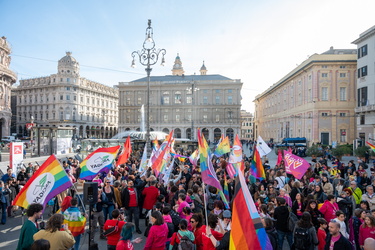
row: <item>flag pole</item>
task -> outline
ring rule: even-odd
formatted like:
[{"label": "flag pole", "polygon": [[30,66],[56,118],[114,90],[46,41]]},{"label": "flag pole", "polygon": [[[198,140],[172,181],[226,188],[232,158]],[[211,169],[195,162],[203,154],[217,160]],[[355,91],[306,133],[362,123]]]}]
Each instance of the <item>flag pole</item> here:
[{"label": "flag pole", "polygon": [[206,199],[205,186],[203,180],[202,182],[202,186],[204,194],[204,206],[205,216],[206,222],[206,226],[208,226],[208,222],[207,209]]},{"label": "flag pole", "polygon": [[70,183],[71,182],[74,189],[78,197],[81,202],[82,206],[83,209],[85,214],[86,214],[86,210],[83,202],[80,196],[79,194],[78,196],[78,192],[75,186],[70,179]]}]

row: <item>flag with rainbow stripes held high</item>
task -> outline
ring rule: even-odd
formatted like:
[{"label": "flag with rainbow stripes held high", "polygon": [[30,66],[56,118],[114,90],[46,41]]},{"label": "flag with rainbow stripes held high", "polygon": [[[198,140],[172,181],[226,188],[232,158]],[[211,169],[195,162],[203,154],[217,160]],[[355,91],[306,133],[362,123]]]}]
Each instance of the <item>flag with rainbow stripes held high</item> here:
[{"label": "flag with rainbow stripes held high", "polygon": [[103,172],[108,173],[114,163],[116,157],[119,150],[120,146],[113,146],[115,147],[103,148],[99,148],[90,154],[82,161],[80,165],[81,169],[80,177],[79,178],[81,179],[90,181],[94,179],[97,174]]},{"label": "flag with rainbow stripes held high", "polygon": [[217,157],[219,157],[225,154],[230,152],[230,145],[228,136],[223,139],[220,139],[220,143],[218,144],[216,150],[215,148],[214,155]]},{"label": "flag with rainbow stripes held high", "polygon": [[22,189],[13,201],[12,205],[16,205],[27,209],[29,205],[33,203],[37,203],[42,204],[44,208],[48,201],[54,197],[67,189],[72,186],[72,184],[66,172],[57,159],[55,155],[51,155],[39,168],[33,175]]},{"label": "flag with rainbow stripes held high", "polygon": [[375,152],[375,145],[372,144],[368,142],[366,142],[371,149]]},{"label": "flag with rainbow stripes held high", "polygon": [[262,162],[262,160],[258,151],[256,147],[255,146],[253,157],[253,159],[251,163],[250,171],[253,176],[257,178],[265,179],[265,173],[264,168]]}]

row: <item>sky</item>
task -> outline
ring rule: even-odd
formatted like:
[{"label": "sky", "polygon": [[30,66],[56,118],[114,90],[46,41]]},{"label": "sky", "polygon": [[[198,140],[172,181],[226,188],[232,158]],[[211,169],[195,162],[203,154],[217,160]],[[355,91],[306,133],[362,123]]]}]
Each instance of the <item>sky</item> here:
[{"label": "sky", "polygon": [[153,67],[152,75],[170,75],[176,55],[179,53],[186,75],[198,74],[204,60],[209,74],[219,74],[234,79],[241,79],[243,86],[241,93],[243,109],[254,113],[254,98],[295,68],[311,55],[329,50],[330,46],[339,49],[352,49],[357,47],[352,43],[362,32],[375,25],[374,18],[375,0],[262,0],[234,0],[230,1],[214,0],[201,1],[197,0],[141,0],[137,1],[119,0],[100,1],[96,0],[56,0],[52,1],[42,0],[27,1],[23,0],[0,0],[0,36],[5,36],[12,47],[12,59],[10,67],[17,73],[19,79],[38,77],[57,73],[57,61],[64,56],[66,51],[71,51],[81,67],[80,76],[110,86],[144,77],[146,74],[143,66],[138,63],[137,68],[131,68],[131,52],[142,49],[148,19],[152,19],[156,48],[166,48],[166,63],[164,67],[157,64]]}]

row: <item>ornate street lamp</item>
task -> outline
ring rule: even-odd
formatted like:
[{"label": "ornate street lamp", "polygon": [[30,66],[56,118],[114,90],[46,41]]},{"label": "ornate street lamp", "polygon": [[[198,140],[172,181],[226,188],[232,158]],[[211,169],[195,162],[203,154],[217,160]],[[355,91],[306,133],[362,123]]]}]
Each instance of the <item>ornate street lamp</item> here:
[{"label": "ornate street lamp", "polygon": [[191,133],[190,140],[193,141],[194,141],[194,112],[194,92],[199,91],[199,88],[195,87],[195,82],[196,81],[192,80],[192,85],[186,89],[189,92],[191,92],[192,98],[191,103],[192,107],[191,124]]},{"label": "ornate street lamp", "polygon": [[155,49],[155,43],[153,39],[153,30],[151,26],[151,18],[148,21],[148,26],[146,29],[146,37],[141,51],[135,51],[131,53],[133,58],[132,62],[131,67],[135,68],[135,57],[137,56],[139,57],[139,61],[142,65],[147,67],[145,69],[147,73],[147,92],[146,101],[147,99],[146,106],[146,139],[147,151],[147,155],[149,158],[151,153],[150,134],[150,78],[150,74],[153,69],[149,66],[155,65],[158,61],[160,54],[162,57],[161,65],[164,66],[165,61],[164,56],[166,53],[165,49]]}]

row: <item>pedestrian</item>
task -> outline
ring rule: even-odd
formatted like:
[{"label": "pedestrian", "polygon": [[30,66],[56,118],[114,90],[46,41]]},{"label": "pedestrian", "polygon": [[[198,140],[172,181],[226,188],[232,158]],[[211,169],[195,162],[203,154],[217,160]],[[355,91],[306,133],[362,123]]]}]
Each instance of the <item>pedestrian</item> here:
[{"label": "pedestrian", "polygon": [[29,250],[48,250],[50,249],[50,245],[49,241],[44,239],[39,239],[41,240],[36,240],[31,247],[31,249]]},{"label": "pedestrian", "polygon": [[62,213],[64,216],[64,223],[67,224],[69,229],[74,237],[75,241],[74,249],[79,249],[81,237],[84,232],[84,229],[86,224],[86,220],[85,216],[82,215],[78,207],[78,202],[77,198],[72,198],[70,202],[70,207],[63,212]]},{"label": "pedestrian", "polygon": [[340,230],[340,224],[336,222],[330,222],[329,225],[329,233],[326,239],[326,241],[325,250],[341,250],[352,249],[352,245],[351,244],[345,237],[341,235]]},{"label": "pedestrian", "polygon": [[38,232],[39,228],[38,230],[37,220],[41,218],[43,210],[43,206],[38,203],[34,203],[29,205],[28,209],[26,210],[26,214],[28,218],[24,223],[22,226],[20,234],[18,241],[17,250],[26,250],[30,249],[34,241],[33,238],[34,234]]},{"label": "pedestrian", "polygon": [[123,227],[120,234],[120,239],[116,246],[116,250],[134,250],[133,242],[134,243],[140,243],[142,240],[143,239],[139,237],[133,240],[133,234],[135,231],[135,226],[133,223],[129,222],[123,226]]},{"label": "pedestrian", "polygon": [[372,185],[368,185],[367,187],[366,185],[366,193],[362,195],[362,196],[361,200],[363,201],[367,201],[369,204],[371,210],[374,209],[375,209],[375,198],[374,187]]},{"label": "pedestrian", "polygon": [[136,231],[138,234],[142,234],[142,233],[139,227],[139,216],[140,214],[138,204],[138,192],[136,188],[135,189],[133,180],[129,180],[128,182],[128,186],[127,187],[123,189],[121,196],[122,202],[123,207],[126,209],[127,215],[127,220],[128,222],[132,222],[133,216],[135,221]]},{"label": "pedestrian", "polygon": [[288,219],[290,211],[286,205],[286,201],[284,198],[278,197],[276,199],[277,203],[277,207],[275,208],[274,217],[275,221],[276,219],[275,227],[277,231],[278,235],[278,240],[279,246],[283,246],[284,240],[285,236],[286,237],[290,248],[292,248],[293,244],[293,232],[291,232],[288,228]]},{"label": "pedestrian", "polygon": [[363,248],[364,243],[365,239],[370,238],[371,238],[375,239],[375,218],[371,215],[366,215],[364,222],[360,227],[359,234],[359,243],[361,248]]},{"label": "pedestrian", "polygon": [[[188,229],[188,224],[187,220],[183,219],[182,219],[179,224],[179,230],[173,234],[171,241],[170,240],[169,250],[172,250],[176,244],[177,247],[181,243],[181,239],[183,239],[186,241],[190,241],[191,244],[194,248],[195,250],[195,244],[193,243],[195,239],[195,238],[194,234],[190,231]],[[181,247],[185,249],[187,247],[181,245]]]},{"label": "pedestrian", "polygon": [[0,209],[2,210],[1,215],[1,223],[2,225],[6,224],[6,220],[7,210],[8,205],[7,196],[9,193],[8,189],[5,186],[4,182],[0,180]]},{"label": "pedestrian", "polygon": [[92,214],[92,229],[90,242],[94,245],[95,234],[98,230],[99,228],[100,235],[100,239],[106,239],[106,238],[103,234],[104,223],[105,223],[103,211],[102,207],[104,203],[105,202],[102,201],[106,199],[105,195],[102,191],[102,187],[98,187],[98,200],[96,204],[94,204]]},{"label": "pedestrian", "polygon": [[108,216],[110,220],[111,218],[112,220],[112,212],[116,207],[117,209],[117,204],[115,198],[114,188],[112,187],[110,183],[111,183],[110,180],[106,179],[105,180],[105,185],[103,189],[103,191],[105,194],[107,198],[107,202],[105,203],[103,207],[104,218],[106,221]]},{"label": "pedestrian", "polygon": [[317,233],[318,241],[319,241],[318,250],[324,250],[325,246],[325,240],[327,236],[326,230],[327,228],[327,221],[323,218],[319,218],[318,220],[319,224],[319,228]]},{"label": "pedestrian", "polygon": [[35,234],[34,234],[33,238],[35,241],[40,239],[44,239],[50,241],[51,249],[56,250],[65,250],[69,249],[73,246],[75,242],[74,237],[70,231],[67,224],[63,224],[64,220],[64,215],[60,214],[55,214],[47,221],[47,225],[45,230],[41,230]]},{"label": "pedestrian", "polygon": [[350,189],[354,198],[355,202],[357,206],[358,207],[361,201],[362,195],[362,190],[358,187],[356,182],[355,181],[351,181],[349,189]]},{"label": "pedestrian", "polygon": [[117,227],[117,232],[116,230],[112,233],[109,235],[107,235],[107,249],[110,250],[115,250],[118,242],[120,238],[120,234],[124,225],[125,225],[124,218],[124,214],[119,211],[121,210],[116,209],[112,211],[112,216],[111,214],[112,219],[109,219],[105,222],[104,227],[104,233],[105,235],[107,230],[113,227]]},{"label": "pedestrian", "polygon": [[337,210],[339,211],[336,211],[335,216],[336,214],[336,218],[334,219],[332,219],[340,224],[340,233],[345,237],[348,239],[349,237],[349,235],[347,231],[345,220],[345,215],[341,210]]},{"label": "pedestrian", "polygon": [[276,229],[274,228],[274,224],[271,218],[265,217],[266,218],[262,218],[262,222],[268,237],[272,246],[273,250],[277,250],[281,249],[278,247],[278,235]]},{"label": "pedestrian", "polygon": [[300,220],[296,223],[296,228],[295,226],[293,234],[294,236],[294,248],[298,250],[299,249],[314,250],[319,243],[317,236],[317,234],[314,226],[311,221],[311,217],[310,213],[306,212],[305,211],[302,215]]},{"label": "pedestrian", "polygon": [[153,211],[151,214],[151,221],[152,225],[149,231],[149,232],[146,243],[144,247],[144,250],[164,250],[166,245],[168,233],[168,227],[166,223],[164,221],[162,214],[158,211]]},{"label": "pedestrian", "polygon": [[159,189],[156,186],[157,182],[158,181],[154,180],[150,182],[150,186],[143,189],[142,194],[144,197],[143,209],[145,209],[145,211],[144,215],[146,216],[149,210],[150,211],[152,209],[155,204],[160,193]]},{"label": "pedestrian", "polygon": [[336,202],[336,198],[332,195],[328,195],[327,198],[327,199],[319,210],[323,215],[327,222],[330,221],[336,217],[335,212],[339,210],[338,205]]}]

